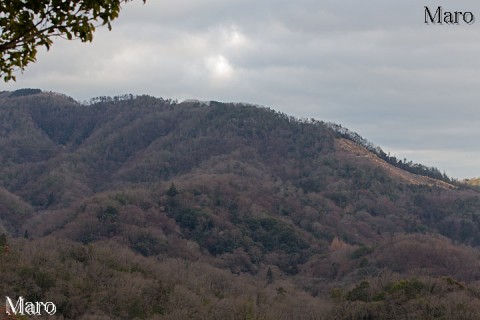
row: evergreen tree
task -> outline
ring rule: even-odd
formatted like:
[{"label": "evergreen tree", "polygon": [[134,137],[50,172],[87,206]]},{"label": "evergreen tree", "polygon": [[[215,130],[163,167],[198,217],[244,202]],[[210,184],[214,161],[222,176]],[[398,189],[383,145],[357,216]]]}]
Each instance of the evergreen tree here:
[{"label": "evergreen tree", "polygon": [[175,197],[178,193],[178,191],[175,186],[174,183],[172,183],[166,194],[170,197]]}]

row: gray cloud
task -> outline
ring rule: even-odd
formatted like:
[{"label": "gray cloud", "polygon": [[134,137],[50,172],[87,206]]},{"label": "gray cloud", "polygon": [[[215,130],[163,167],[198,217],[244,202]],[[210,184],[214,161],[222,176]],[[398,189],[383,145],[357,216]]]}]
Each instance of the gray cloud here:
[{"label": "gray cloud", "polygon": [[40,52],[37,62],[17,77],[17,83],[4,84],[6,91],[21,87],[34,87],[66,93],[81,101],[93,96],[129,93],[152,95],[180,99],[191,98],[258,103],[293,115],[341,123],[398,156],[436,166],[455,177],[480,176],[480,166],[473,161],[479,157],[480,112],[476,104],[480,97],[480,29],[480,20],[472,25],[450,26],[428,26],[423,23],[425,4],[435,9],[439,4],[450,10],[473,11],[480,19],[480,4],[468,1],[446,1],[442,4],[429,0],[418,0],[314,1],[191,0],[149,0],[145,6],[139,1],[127,4],[110,32],[99,27],[92,45],[58,40],[49,52]]}]

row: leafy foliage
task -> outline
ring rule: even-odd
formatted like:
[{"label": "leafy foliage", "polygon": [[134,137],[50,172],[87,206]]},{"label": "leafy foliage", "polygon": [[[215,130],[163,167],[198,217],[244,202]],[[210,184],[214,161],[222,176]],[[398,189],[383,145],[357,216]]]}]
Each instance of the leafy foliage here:
[{"label": "leafy foliage", "polygon": [[101,23],[111,29],[111,21],[118,17],[122,5],[130,0],[86,1],[88,0],[74,1],[50,0],[46,1],[24,0],[9,0],[0,2],[0,72],[4,77],[5,82],[15,78],[13,71],[17,68],[23,70],[28,64],[35,61],[38,47],[45,46],[48,50],[52,44],[52,37],[62,36],[70,40],[79,39],[84,42],[92,41],[96,23]]}]

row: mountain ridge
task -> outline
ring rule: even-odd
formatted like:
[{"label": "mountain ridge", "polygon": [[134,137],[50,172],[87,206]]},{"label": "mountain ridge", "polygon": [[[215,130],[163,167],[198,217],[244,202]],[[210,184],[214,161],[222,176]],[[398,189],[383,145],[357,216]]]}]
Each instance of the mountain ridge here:
[{"label": "mountain ridge", "polygon": [[377,154],[372,152],[366,148],[361,145],[359,145],[352,141],[345,138],[340,138],[338,141],[340,148],[344,149],[349,152],[353,154],[357,157],[366,157],[375,162],[393,175],[394,175],[401,179],[410,184],[419,185],[431,185],[440,187],[445,188],[457,188],[453,184],[424,175],[412,173],[395,166],[381,158],[377,156]]},{"label": "mountain ridge", "polygon": [[[66,303],[60,313],[67,318],[87,317],[102,306],[67,307],[73,298],[90,296],[106,302],[103,293],[95,291],[92,283],[107,283],[105,289],[115,296],[116,276],[141,289],[142,295],[162,306],[159,310],[138,300],[128,291],[121,294],[130,300],[106,312],[111,319],[153,318],[169,314],[173,320],[179,297],[185,297],[204,318],[211,318],[215,308],[201,307],[205,295],[217,306],[226,303],[247,318],[248,312],[271,319],[280,316],[268,307],[285,305],[285,315],[315,313],[316,318],[346,319],[350,313],[372,308],[371,314],[379,316],[379,305],[390,309],[389,298],[407,308],[416,308],[416,299],[397,293],[407,287],[420,297],[433,298],[450,307],[445,292],[458,293],[462,303],[476,299],[473,293],[462,295],[456,281],[463,281],[472,293],[479,278],[480,212],[480,193],[475,188],[414,174],[394,165],[400,163],[348,131],[339,131],[320,121],[304,120],[254,105],[188,101],[179,103],[154,97],[126,95],[117,98],[101,97],[88,104],[81,104],[63,95],[27,90],[13,95],[4,91],[0,96],[0,227],[8,236],[12,255],[1,255],[0,289],[13,291],[15,280],[26,274],[32,285],[16,290],[30,290],[40,297],[52,297]],[[238,283],[244,279],[255,302],[244,296],[237,302],[227,282]],[[173,275],[164,268],[178,269],[187,276],[174,282],[161,274]],[[303,312],[293,307],[301,300],[309,308]],[[209,284],[199,289],[192,274]],[[51,267],[42,262],[45,256],[52,260]],[[427,286],[437,286],[439,291],[428,292]],[[425,304],[415,310],[431,310]],[[476,310],[473,304],[464,310]],[[401,162],[401,166],[417,167]],[[429,168],[418,167],[422,173]]]}]

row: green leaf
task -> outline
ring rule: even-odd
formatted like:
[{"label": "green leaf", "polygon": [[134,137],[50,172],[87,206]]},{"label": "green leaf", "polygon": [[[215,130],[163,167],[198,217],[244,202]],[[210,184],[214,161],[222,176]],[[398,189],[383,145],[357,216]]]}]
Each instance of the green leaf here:
[{"label": "green leaf", "polygon": [[131,0],[85,0],[75,1],[53,0],[40,1],[36,0],[9,0],[0,2],[0,74],[5,81],[15,80],[13,73],[16,68],[22,69],[29,63],[35,61],[37,46],[44,46],[49,50],[52,43],[51,36],[62,35],[70,40],[78,38],[82,41],[92,41],[95,25],[99,22],[107,25],[108,29],[112,30],[111,21],[117,18],[122,5]]}]

